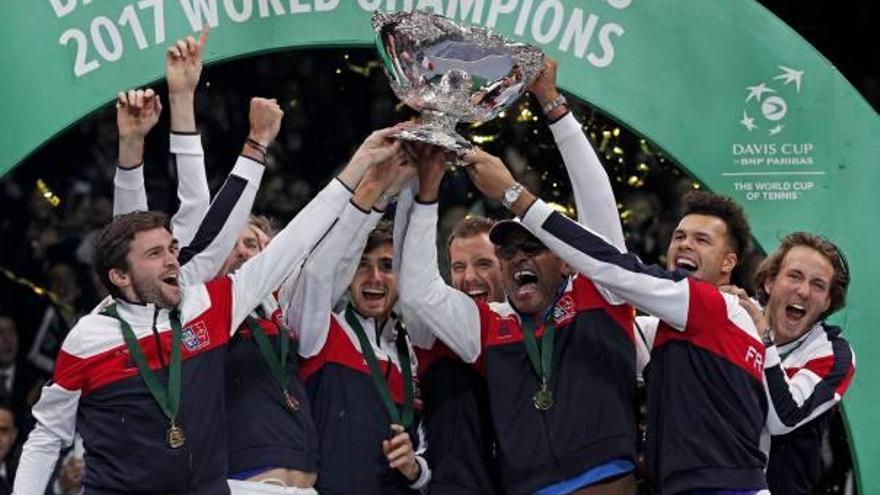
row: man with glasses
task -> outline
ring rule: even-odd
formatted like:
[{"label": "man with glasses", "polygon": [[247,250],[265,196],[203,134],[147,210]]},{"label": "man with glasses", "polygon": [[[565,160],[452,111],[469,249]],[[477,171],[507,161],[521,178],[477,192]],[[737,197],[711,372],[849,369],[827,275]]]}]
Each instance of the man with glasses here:
[{"label": "man with glasses", "polygon": [[[409,219],[403,247],[399,281],[401,305],[411,336],[429,330],[466,362],[473,363],[480,359],[488,382],[490,406],[498,441],[501,472],[507,493],[563,494],[630,494],[634,492],[635,424],[635,352],[633,344],[633,311],[580,275],[570,276],[566,265],[516,221],[502,221],[495,225],[489,235],[499,254],[505,302],[475,301],[465,293],[445,284],[438,272],[436,257],[437,188],[444,169],[442,163],[421,163],[419,171],[419,191]],[[564,100],[548,97],[555,93],[555,63],[549,63],[543,88],[532,88],[550,118],[558,119],[550,125],[573,182],[595,181],[605,173],[576,120],[564,109]],[[610,187],[590,197],[575,196],[579,211],[591,211],[590,222],[623,249],[623,239],[616,212]]]}]

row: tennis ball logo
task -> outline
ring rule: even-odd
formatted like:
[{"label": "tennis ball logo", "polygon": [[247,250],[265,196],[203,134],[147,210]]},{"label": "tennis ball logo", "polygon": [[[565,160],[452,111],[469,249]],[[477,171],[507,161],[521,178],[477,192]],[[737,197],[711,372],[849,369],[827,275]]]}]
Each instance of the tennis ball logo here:
[{"label": "tennis ball logo", "polygon": [[778,121],[784,118],[787,112],[787,105],[784,99],[778,96],[772,96],[765,98],[761,104],[761,112],[766,119],[770,121]]}]

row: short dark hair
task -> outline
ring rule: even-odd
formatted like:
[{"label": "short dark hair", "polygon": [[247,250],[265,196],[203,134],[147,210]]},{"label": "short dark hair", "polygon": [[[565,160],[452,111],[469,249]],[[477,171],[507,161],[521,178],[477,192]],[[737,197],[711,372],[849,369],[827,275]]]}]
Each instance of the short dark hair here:
[{"label": "short dark hair", "polygon": [[160,228],[164,228],[170,232],[170,223],[166,214],[160,212],[138,211],[118,216],[100,232],[96,239],[93,257],[93,263],[94,269],[101,282],[112,296],[117,297],[122,295],[118,288],[110,281],[109,273],[111,269],[129,270],[126,257],[129,251],[130,245],[137,233]]},{"label": "short dark hair", "polygon": [[453,228],[447,239],[446,246],[447,253],[448,253],[452,243],[456,238],[466,239],[475,237],[482,234],[488,235],[495,223],[494,221],[488,218],[480,216],[467,216],[459,221]]},{"label": "short dark hair", "polygon": [[759,302],[766,306],[770,296],[763,287],[766,281],[777,276],[781,268],[782,262],[787,254],[792,248],[800,246],[811,248],[821,254],[830,262],[834,270],[830,288],[830,306],[819,318],[824,319],[839,310],[845,307],[850,277],[848,262],[843,252],[832,242],[823,236],[804,232],[794,232],[784,237],[779,247],[762,262],[755,275],[757,294]]},{"label": "short dark hair", "polygon": [[706,191],[690,191],[683,197],[683,216],[694,214],[712,216],[720,219],[726,224],[728,233],[728,240],[731,248],[737,256],[737,260],[742,260],[751,243],[751,230],[746,215],[740,205],[731,198]]},{"label": "short dark hair", "polygon": [[377,225],[369,234],[365,248],[363,252],[364,254],[368,253],[381,246],[387,244],[393,244],[393,221],[385,219],[382,219]]}]

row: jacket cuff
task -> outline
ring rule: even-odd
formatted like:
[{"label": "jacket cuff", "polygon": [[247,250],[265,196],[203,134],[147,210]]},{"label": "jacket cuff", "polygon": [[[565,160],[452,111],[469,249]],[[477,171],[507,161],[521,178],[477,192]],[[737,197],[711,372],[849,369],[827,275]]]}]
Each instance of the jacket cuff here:
[{"label": "jacket cuff", "polygon": [[124,168],[117,166],[114,179],[115,186],[127,190],[139,190],[144,188],[144,176],[143,172],[144,168],[143,163],[133,168]]},{"label": "jacket cuff", "polygon": [[173,132],[170,135],[169,152],[176,154],[199,155],[204,155],[200,134],[177,133]]}]

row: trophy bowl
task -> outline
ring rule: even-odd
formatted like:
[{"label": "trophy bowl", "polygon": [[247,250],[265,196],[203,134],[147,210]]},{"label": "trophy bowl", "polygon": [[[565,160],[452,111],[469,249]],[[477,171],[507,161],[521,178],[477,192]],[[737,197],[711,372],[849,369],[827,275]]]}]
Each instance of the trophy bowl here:
[{"label": "trophy bowl", "polygon": [[398,133],[397,137],[406,140],[427,142],[459,153],[471,148],[471,144],[454,130],[457,122],[481,122],[494,118],[519,98],[530,83],[536,79],[544,65],[544,53],[529,44],[509,40],[486,28],[460,25],[445,17],[420,11],[389,13],[375,11],[372,22],[376,35],[376,44],[392,89],[401,101],[421,113],[421,121],[417,126]]}]

